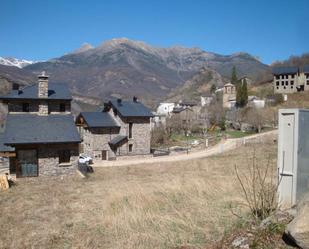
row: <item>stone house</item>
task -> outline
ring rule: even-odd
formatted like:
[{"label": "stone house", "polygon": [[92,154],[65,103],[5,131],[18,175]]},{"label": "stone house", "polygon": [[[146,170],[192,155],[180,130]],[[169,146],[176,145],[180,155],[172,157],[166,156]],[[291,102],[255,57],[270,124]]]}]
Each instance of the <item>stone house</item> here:
[{"label": "stone house", "polygon": [[277,67],[273,68],[273,81],[274,93],[278,93],[287,94],[293,93],[301,91],[305,91],[309,90],[309,65],[307,65],[302,68],[296,67]]},{"label": "stone house", "polygon": [[2,153],[10,153],[10,173],[20,177],[47,175],[56,175],[73,172],[76,168],[78,161],[80,137],[74,123],[74,119],[71,113],[71,103],[72,97],[66,85],[60,84],[49,84],[47,75],[43,72],[38,78],[38,84],[33,85],[20,89],[14,89],[7,95],[0,97],[0,100],[7,105],[8,114],[6,120],[4,133],[1,137],[1,142]]},{"label": "stone house", "polygon": [[236,104],[236,87],[232,83],[228,83],[224,85],[223,90],[223,107],[226,108],[230,109],[234,107]]},{"label": "stone house", "polygon": [[75,122],[81,135],[82,141],[82,152],[98,160],[111,160],[116,159],[117,156],[138,155],[150,154],[151,127],[150,120],[154,115],[140,102],[134,96],[133,101],[126,101],[119,99],[105,103],[104,108],[102,112],[83,112],[77,117]]}]

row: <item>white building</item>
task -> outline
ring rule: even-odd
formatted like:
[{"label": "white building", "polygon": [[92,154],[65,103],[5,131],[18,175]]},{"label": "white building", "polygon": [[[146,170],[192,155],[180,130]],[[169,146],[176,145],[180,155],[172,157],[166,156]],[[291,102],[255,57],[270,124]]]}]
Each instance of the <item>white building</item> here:
[{"label": "white building", "polygon": [[175,103],[160,103],[157,109],[156,114],[159,115],[170,115],[172,112],[175,106]]}]

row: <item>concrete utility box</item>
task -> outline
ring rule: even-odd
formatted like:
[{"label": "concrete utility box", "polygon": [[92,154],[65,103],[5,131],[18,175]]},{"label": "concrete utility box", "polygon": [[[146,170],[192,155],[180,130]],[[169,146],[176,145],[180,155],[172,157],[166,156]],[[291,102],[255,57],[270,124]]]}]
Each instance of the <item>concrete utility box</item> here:
[{"label": "concrete utility box", "polygon": [[278,150],[278,166],[279,188],[279,206],[283,208],[289,208],[295,205],[309,190],[309,110],[301,109],[281,109],[279,112],[279,127]]}]

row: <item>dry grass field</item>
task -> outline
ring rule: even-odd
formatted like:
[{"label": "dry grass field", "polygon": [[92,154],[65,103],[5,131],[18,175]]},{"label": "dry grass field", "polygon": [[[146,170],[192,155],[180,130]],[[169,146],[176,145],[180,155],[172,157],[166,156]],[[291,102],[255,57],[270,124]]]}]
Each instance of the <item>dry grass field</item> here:
[{"label": "dry grass field", "polygon": [[[234,165],[238,165],[240,171],[244,173],[248,170],[248,157],[252,156],[254,147],[260,164],[266,163],[269,154],[275,170],[276,145],[271,140],[264,144],[248,145],[221,155],[198,160],[175,163],[167,163],[156,165],[102,168],[95,168],[95,173],[84,179],[77,176],[48,178],[43,177],[19,180],[16,186],[4,192],[0,192],[0,248],[124,248],[128,249],[135,248],[177,248],[184,246],[195,248],[203,248],[211,242],[220,239],[224,232],[228,230],[236,220],[230,209],[230,204],[236,205],[242,201],[241,191],[235,176]],[[246,209],[239,207],[238,212]]]}]

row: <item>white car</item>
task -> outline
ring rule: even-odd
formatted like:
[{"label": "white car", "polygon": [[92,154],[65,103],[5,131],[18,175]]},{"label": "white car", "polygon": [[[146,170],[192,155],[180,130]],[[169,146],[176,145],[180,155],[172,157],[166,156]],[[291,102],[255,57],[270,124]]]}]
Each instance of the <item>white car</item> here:
[{"label": "white car", "polygon": [[80,155],[79,158],[79,163],[84,163],[91,164],[93,160],[91,157],[84,155]]}]

